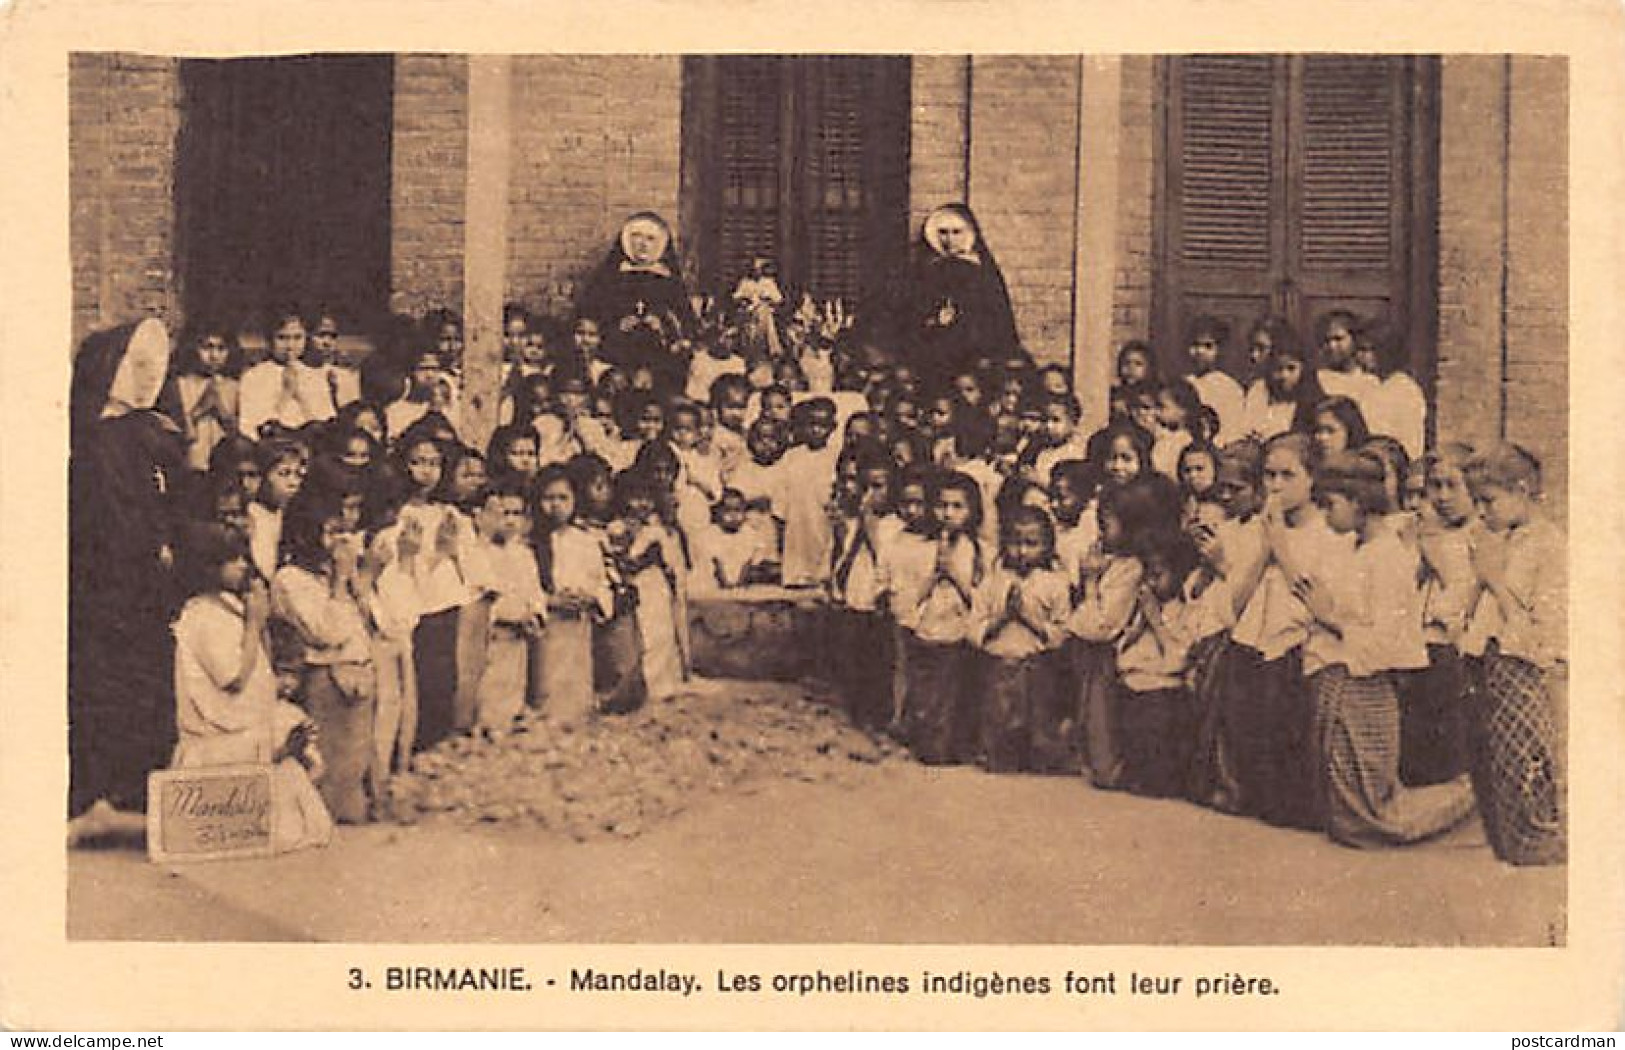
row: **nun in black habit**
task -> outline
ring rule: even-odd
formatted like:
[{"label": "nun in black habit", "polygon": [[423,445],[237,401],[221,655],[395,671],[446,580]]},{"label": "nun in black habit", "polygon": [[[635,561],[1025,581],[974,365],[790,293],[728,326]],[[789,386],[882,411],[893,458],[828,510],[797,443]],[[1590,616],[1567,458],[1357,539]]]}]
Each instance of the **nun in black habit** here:
[{"label": "nun in black habit", "polygon": [[1021,346],[1008,290],[1000,269],[973,213],[965,204],[955,202],[938,207],[926,218],[908,282],[904,339],[911,350],[915,365],[925,377],[945,382],[958,372],[973,367],[978,358],[985,357],[1001,363]]},{"label": "nun in black habit", "polygon": [[604,356],[610,363],[628,369],[646,365],[654,369],[658,381],[680,388],[687,371],[688,343],[697,327],[692,301],[681,275],[679,259],[670,227],[657,213],[646,211],[628,217],[604,263],[591,275],[577,303],[577,316],[596,320],[604,339]]},{"label": "nun in black habit", "polygon": [[88,336],[75,357],[70,398],[71,431],[69,511],[69,691],[70,817],[80,818],[69,828],[90,833],[116,829],[118,812],[145,809],[147,773],[166,766],[175,742],[172,618],[181,596],[174,575],[173,529],[180,500],[173,487],[184,477],[184,439],[172,421],[155,407],[165,385],[171,349],[165,325],[153,318]]}]

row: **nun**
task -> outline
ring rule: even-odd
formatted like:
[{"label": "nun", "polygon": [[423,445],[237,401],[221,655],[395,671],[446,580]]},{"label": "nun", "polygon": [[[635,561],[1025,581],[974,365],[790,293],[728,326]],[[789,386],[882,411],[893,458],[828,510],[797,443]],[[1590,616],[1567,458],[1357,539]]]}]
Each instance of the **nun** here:
[{"label": "nun", "polygon": [[664,391],[680,388],[686,376],[688,344],[698,326],[692,301],[682,278],[674,239],[668,222],[652,211],[642,211],[627,218],[604,263],[589,278],[577,304],[577,317],[595,319],[604,337],[604,357],[622,369],[651,368]]},{"label": "nun", "polygon": [[1020,350],[1020,342],[1006,282],[969,206],[955,202],[937,208],[923,221],[921,241],[910,273],[906,338],[922,375],[945,383],[956,374],[974,368],[979,358],[1001,363]]},{"label": "nun", "polygon": [[150,319],[88,336],[75,357],[70,398],[71,429],[69,515],[69,661],[70,841],[141,826],[137,815],[145,810],[147,773],[166,767],[176,739],[171,622],[181,596],[174,574],[173,533],[180,501],[174,488],[185,475],[185,440],[174,422],[156,407],[167,378],[171,349],[168,332],[160,320]]}]

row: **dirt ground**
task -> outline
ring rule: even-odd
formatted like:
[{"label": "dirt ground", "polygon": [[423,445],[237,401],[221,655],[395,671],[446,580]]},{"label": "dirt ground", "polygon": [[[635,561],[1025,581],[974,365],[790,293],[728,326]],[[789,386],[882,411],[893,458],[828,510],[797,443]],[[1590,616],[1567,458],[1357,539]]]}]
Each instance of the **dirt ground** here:
[{"label": "dirt ground", "polygon": [[1281,830],[1174,801],[1154,801],[1094,790],[1077,778],[994,776],[970,768],[936,769],[894,762],[862,766],[835,782],[757,781],[725,794],[698,797],[686,811],[637,838],[578,842],[532,826],[424,824],[342,828],[331,847],[283,857],[164,867],[130,847],[71,851],[68,870],[69,938],[163,941],[892,943],[1550,945],[1565,939],[1566,868],[1519,869],[1496,862],[1476,821],[1440,842],[1407,849],[1362,852],[1340,847],[1315,834]]}]

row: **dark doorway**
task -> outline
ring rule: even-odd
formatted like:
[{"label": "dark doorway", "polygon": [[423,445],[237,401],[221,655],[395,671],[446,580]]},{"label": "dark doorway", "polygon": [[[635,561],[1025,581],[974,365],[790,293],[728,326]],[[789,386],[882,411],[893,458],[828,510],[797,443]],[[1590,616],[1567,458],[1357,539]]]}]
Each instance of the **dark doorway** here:
[{"label": "dark doorway", "polygon": [[390,175],[394,61],[386,55],[322,55],[266,59],[190,60],[181,63],[183,105],[176,178],[178,271],[186,314],[239,322],[258,320],[272,304],[291,303],[303,309],[331,308],[353,325],[369,324],[387,309],[390,277]]},{"label": "dark doorway", "polygon": [[899,56],[690,56],[684,65],[684,238],[702,288],[725,296],[758,256],[775,261],[787,292],[805,290],[820,299],[841,297],[856,303],[880,293],[899,266],[908,238],[908,154],[910,111],[910,61]]}]

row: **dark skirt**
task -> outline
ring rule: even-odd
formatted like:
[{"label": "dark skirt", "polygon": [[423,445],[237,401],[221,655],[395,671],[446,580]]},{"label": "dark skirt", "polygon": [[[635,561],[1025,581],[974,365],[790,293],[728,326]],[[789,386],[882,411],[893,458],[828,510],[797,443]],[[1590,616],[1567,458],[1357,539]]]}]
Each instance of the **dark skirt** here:
[{"label": "dark skirt", "polygon": [[1558,864],[1566,860],[1566,786],[1562,705],[1566,701],[1560,681],[1554,682],[1536,666],[1520,658],[1504,656],[1493,650],[1477,663],[1478,686],[1470,718],[1471,778],[1489,841],[1498,859],[1517,865]]},{"label": "dark skirt", "polygon": [[1061,693],[1058,657],[1053,653],[1041,653],[1027,658],[1011,659],[986,656],[982,668],[984,687],[979,722],[979,754],[989,772],[1046,772],[1044,760],[1053,761],[1057,748],[1055,716],[1057,694]]},{"label": "dark skirt", "polygon": [[1227,650],[1232,646],[1227,633],[1219,633],[1199,642],[1192,649],[1191,666],[1193,674],[1192,711],[1194,741],[1186,793],[1191,800],[1222,812],[1235,813],[1240,811],[1240,791],[1224,741],[1225,733],[1219,671],[1225,663]]},{"label": "dark skirt", "polygon": [[1122,686],[1117,714],[1118,743],[1123,758],[1121,785],[1132,793],[1154,797],[1184,796],[1196,740],[1194,706],[1188,690],[1179,687],[1136,692]]},{"label": "dark skirt", "polygon": [[1303,678],[1301,652],[1298,648],[1275,660],[1265,660],[1257,650],[1234,643],[1226,647],[1214,671],[1221,709],[1221,746],[1228,757],[1239,793],[1239,810],[1280,826],[1319,829],[1323,824],[1314,793],[1318,778],[1311,735],[1314,704]]},{"label": "dark skirt", "polygon": [[376,695],[360,697],[347,695],[337,685],[331,668],[320,664],[306,667],[302,679],[302,690],[305,707],[318,732],[318,747],[325,762],[325,772],[317,786],[332,817],[340,823],[361,823],[369,819],[369,801],[373,756],[373,733],[376,705]]},{"label": "dark skirt", "polygon": [[422,750],[433,747],[452,733],[456,722],[459,685],[458,665],[459,611],[456,607],[422,617],[413,635],[413,650],[419,700],[419,715],[416,748]]},{"label": "dark skirt", "polygon": [[830,618],[830,657],[837,685],[845,701],[849,716],[854,724],[864,729],[881,730],[889,723],[892,712],[892,670],[895,660],[893,635],[884,616],[878,612],[835,609]]},{"label": "dark skirt", "polygon": [[106,634],[82,644],[79,639],[71,639],[74,659],[69,670],[68,734],[70,763],[69,816],[78,816],[101,798],[126,811],[145,810],[148,773],[167,767],[176,742],[173,637],[167,628],[140,631],[140,623],[121,629],[112,625]]},{"label": "dark skirt", "polygon": [[1082,764],[1088,771],[1093,784],[1101,789],[1121,786],[1122,758],[1116,735],[1116,710],[1120,703],[1115,653],[1112,645],[1072,639],[1068,645],[1076,725],[1080,727],[1083,746]]},{"label": "dark skirt", "polygon": [[1432,643],[1428,647],[1429,665],[1426,669],[1401,674],[1395,679],[1401,702],[1400,777],[1405,784],[1415,786],[1443,783],[1458,778],[1468,771],[1467,706],[1468,678],[1464,661],[1454,646]]},{"label": "dark skirt", "polygon": [[952,764],[964,761],[969,753],[966,748],[967,724],[974,725],[965,715],[966,672],[970,662],[968,649],[962,644],[939,644],[922,641],[911,634],[905,634],[907,680],[903,720],[905,739],[915,759],[926,764]]},{"label": "dark skirt", "polygon": [[1318,788],[1329,836],[1346,845],[1367,847],[1412,844],[1440,834],[1462,823],[1472,813],[1472,797],[1464,780],[1411,789],[1401,786],[1399,774],[1401,724],[1398,698],[1389,674],[1353,678],[1342,664],[1318,671],[1310,683],[1316,705],[1315,726],[1320,772]]},{"label": "dark skirt", "polygon": [[627,713],[643,705],[646,696],[641,667],[641,639],[634,614],[630,609],[619,612],[606,622],[593,624],[592,635],[593,684],[599,708],[606,713]]}]

